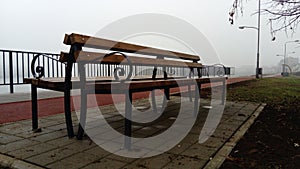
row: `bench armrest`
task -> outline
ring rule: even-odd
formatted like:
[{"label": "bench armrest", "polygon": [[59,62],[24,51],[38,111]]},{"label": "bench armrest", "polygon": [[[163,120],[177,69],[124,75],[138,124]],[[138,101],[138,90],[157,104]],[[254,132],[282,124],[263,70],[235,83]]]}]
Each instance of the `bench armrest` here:
[{"label": "bench armrest", "polygon": [[[34,56],[31,62],[31,72],[34,78],[38,79],[44,76],[45,73],[44,66],[39,65],[39,64],[38,62],[38,66],[35,67],[36,62],[40,56],[48,58],[52,60],[54,60],[60,62],[59,60],[52,57],[46,54],[38,54]],[[66,65],[65,63],[61,62],[61,63]]]}]

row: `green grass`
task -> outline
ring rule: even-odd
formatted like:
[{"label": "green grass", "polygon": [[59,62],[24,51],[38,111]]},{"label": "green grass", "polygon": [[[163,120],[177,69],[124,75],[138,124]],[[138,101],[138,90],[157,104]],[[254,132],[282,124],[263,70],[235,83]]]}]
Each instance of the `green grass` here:
[{"label": "green grass", "polygon": [[228,100],[237,101],[248,101],[255,102],[266,103],[270,105],[295,105],[299,103],[300,99],[300,78],[296,77],[289,77],[285,78],[265,78],[257,80],[253,80],[232,85],[228,87],[227,98]]}]

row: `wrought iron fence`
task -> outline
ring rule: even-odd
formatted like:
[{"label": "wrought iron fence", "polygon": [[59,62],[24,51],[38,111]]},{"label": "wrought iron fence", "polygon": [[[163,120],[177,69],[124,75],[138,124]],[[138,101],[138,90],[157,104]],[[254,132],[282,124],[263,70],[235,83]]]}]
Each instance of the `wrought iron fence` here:
[{"label": "wrought iron fence", "polygon": [[[14,93],[14,85],[18,85],[25,84],[23,80],[25,78],[29,78],[33,77],[31,70],[31,62],[35,55],[41,55],[37,59],[36,64],[43,66],[44,72],[44,77],[65,77],[65,65],[58,61],[59,57],[59,54],[48,53],[32,52],[25,51],[7,50],[0,50],[0,65],[3,65],[0,69],[0,86],[4,85],[9,86],[10,93]],[[87,64],[86,67],[87,76],[113,76],[114,69],[118,66],[117,65],[95,64]],[[234,74],[234,68],[230,67],[226,67],[220,64],[208,66],[207,65],[202,68],[200,72],[202,76],[221,76],[230,75]],[[141,75],[142,76],[152,75],[153,67],[149,66],[133,66],[133,76]],[[167,73],[172,76],[188,76],[190,71],[188,68],[175,68],[167,67],[166,70]],[[75,63],[74,66],[72,76],[74,77],[78,77],[78,67]],[[158,70],[157,75],[163,75],[163,70]],[[193,76],[198,76],[197,71],[195,71]],[[124,69],[128,69],[128,67],[124,66]],[[50,56],[46,58],[44,55]]]}]

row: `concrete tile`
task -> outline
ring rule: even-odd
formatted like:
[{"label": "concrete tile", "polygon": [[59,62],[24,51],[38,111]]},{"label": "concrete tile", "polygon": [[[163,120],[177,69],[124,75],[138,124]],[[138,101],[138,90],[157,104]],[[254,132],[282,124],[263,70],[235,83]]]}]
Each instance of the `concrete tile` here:
[{"label": "concrete tile", "polygon": [[118,169],[120,168],[125,169],[125,167],[123,167],[127,164],[124,162],[118,161],[106,158],[104,159],[102,159],[89,164],[82,168],[83,169]]},{"label": "concrete tile", "polygon": [[184,151],[188,149],[188,148],[194,144],[195,143],[185,142],[181,142],[175,146],[168,151],[166,152],[174,154],[180,154]]},{"label": "concrete tile", "polygon": [[22,133],[27,132],[32,130],[31,125],[29,126],[24,125],[21,123],[16,122],[14,123],[4,124],[0,125],[0,132],[13,135],[20,133]]},{"label": "concrete tile", "polygon": [[212,135],[212,137],[215,137],[225,139],[229,138],[233,133],[235,130],[223,128],[224,125],[220,124],[220,125],[215,131]]},{"label": "concrete tile", "polygon": [[216,150],[215,148],[212,148],[204,146],[198,143],[197,143],[193,145],[180,154],[181,155],[187,156],[188,157],[200,159],[207,160],[213,155]]},{"label": "concrete tile", "polygon": [[62,118],[58,120],[48,120],[42,123],[39,123],[39,127],[47,128],[47,127],[63,124],[65,124],[65,120]]},{"label": "concrete tile", "polygon": [[41,135],[47,134],[53,132],[53,131],[48,129],[42,128],[42,131],[40,132],[33,132],[31,128],[28,130],[24,130],[23,132],[15,134],[15,136],[17,136],[25,138],[30,138],[35,137]]},{"label": "concrete tile", "polygon": [[56,169],[62,168],[64,169],[66,168],[71,169],[75,169],[83,167],[99,159],[95,156],[90,154],[82,153],[75,153],[77,154],[73,154],[73,155],[55,162],[46,166],[46,167]]},{"label": "concrete tile", "polygon": [[111,154],[109,155],[104,158],[109,159],[122,162],[127,163],[127,164],[132,162],[136,160],[137,159],[133,158],[123,157],[115,154]]},{"label": "concrete tile", "polygon": [[66,146],[64,147],[78,152],[79,152],[92,148],[98,146],[95,143],[88,139],[84,139],[82,140],[75,140],[73,143]]},{"label": "concrete tile", "polygon": [[40,144],[36,144],[38,145],[24,147],[21,149],[20,149],[13,151],[9,152],[9,155],[11,155],[17,158],[21,158],[25,159],[29,157],[37,155],[41,153],[49,151],[58,147],[55,146],[50,144],[42,143]]},{"label": "concrete tile", "polygon": [[1,153],[5,153],[13,151],[19,149],[29,146],[33,146],[34,145],[39,144],[39,142],[33,140],[27,139],[21,139],[23,140],[19,140],[11,143],[5,144],[0,146],[0,151]]},{"label": "concrete tile", "polygon": [[50,126],[43,127],[50,130],[58,131],[56,130],[62,130],[66,128],[66,124],[64,123],[57,123],[59,124],[55,124]]},{"label": "concrete tile", "polygon": [[[32,124],[32,120],[30,119],[26,119],[28,120],[21,120],[17,122],[20,123],[24,125],[31,126]],[[39,124],[41,122],[41,118],[39,118],[38,120]]]},{"label": "concrete tile", "polygon": [[201,168],[205,165],[206,161],[207,160],[193,158],[184,156],[180,156],[173,160],[165,166],[164,165],[163,169],[193,169],[197,169]]},{"label": "concrete tile", "polygon": [[225,124],[231,125],[232,128],[237,128],[244,122],[242,121],[238,121],[231,118],[227,120],[222,123]]},{"label": "concrete tile", "polygon": [[144,138],[149,137],[153,135],[162,130],[163,129],[159,129],[154,127],[148,126],[144,126],[146,127],[143,127],[140,129],[133,132],[133,136],[136,137],[140,137]]},{"label": "concrete tile", "polygon": [[55,131],[57,132],[53,132],[44,134],[31,137],[31,139],[37,141],[41,142],[45,142],[51,140],[53,140],[57,138],[63,137],[67,137],[67,135],[66,131]]},{"label": "concrete tile", "polygon": [[7,134],[3,133],[0,133],[0,145],[3,144],[11,143],[19,140],[23,139],[23,138]]},{"label": "concrete tile", "polygon": [[109,155],[111,153],[109,152],[108,152],[102,148],[98,146],[94,147],[90,149],[84,151],[83,153],[91,154],[98,157],[99,159],[104,158],[104,157]]},{"label": "concrete tile", "polygon": [[[60,137],[58,138],[56,138],[52,140],[46,142],[46,143],[58,146],[59,147],[66,147],[64,146],[69,145],[77,141],[79,141],[75,139],[77,138]],[[66,131],[65,132],[66,134]]]},{"label": "concrete tile", "polygon": [[225,143],[226,139],[227,138],[221,138],[211,137],[203,143],[201,145],[205,146],[206,147],[217,149],[223,145]]},{"label": "concrete tile", "polygon": [[76,151],[65,148],[59,148],[54,150],[53,150],[36,155],[26,159],[27,161],[40,165],[45,166],[51,163],[56,162],[74,154],[79,153]]},{"label": "concrete tile", "polygon": [[152,169],[159,169],[166,165],[170,162],[177,157],[177,155],[165,153],[163,154],[151,157],[139,159],[128,165],[123,168],[130,169],[143,169],[147,168]]}]

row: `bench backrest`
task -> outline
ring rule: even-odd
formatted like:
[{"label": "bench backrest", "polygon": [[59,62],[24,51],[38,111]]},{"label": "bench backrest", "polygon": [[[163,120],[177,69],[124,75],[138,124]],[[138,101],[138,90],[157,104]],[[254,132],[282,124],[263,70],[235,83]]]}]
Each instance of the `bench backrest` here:
[{"label": "bench backrest", "polygon": [[[191,69],[196,68],[199,70],[202,66],[202,64],[197,62],[201,59],[199,56],[183,53],[149,47],[133,44],[121,42],[94,37],[72,33],[73,34],[67,35],[66,33],[64,40],[64,44],[71,45],[70,53],[61,53],[60,61],[67,62],[70,57],[73,62],[100,63],[99,62],[107,64],[120,64],[122,61],[122,64],[127,64],[148,66],[161,67],[187,67]],[[82,51],[83,48],[101,49],[101,52]]]}]

